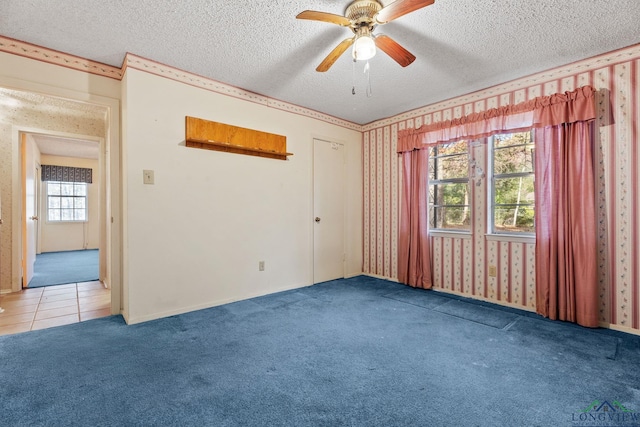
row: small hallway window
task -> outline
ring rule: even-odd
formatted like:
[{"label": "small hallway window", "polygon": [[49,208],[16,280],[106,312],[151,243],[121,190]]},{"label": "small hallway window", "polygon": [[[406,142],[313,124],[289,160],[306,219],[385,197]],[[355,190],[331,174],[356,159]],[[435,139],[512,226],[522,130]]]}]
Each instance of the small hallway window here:
[{"label": "small hallway window", "polygon": [[47,220],[50,222],[66,222],[73,221],[82,222],[87,221],[87,184],[79,182],[69,182],[49,181],[47,184]]}]

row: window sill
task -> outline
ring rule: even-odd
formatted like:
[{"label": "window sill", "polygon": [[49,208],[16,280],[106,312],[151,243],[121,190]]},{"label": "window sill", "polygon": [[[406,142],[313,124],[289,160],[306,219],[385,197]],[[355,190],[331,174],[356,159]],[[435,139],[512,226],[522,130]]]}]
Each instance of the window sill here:
[{"label": "window sill", "polygon": [[485,237],[487,241],[513,242],[517,243],[534,244],[536,241],[535,235],[527,235],[505,234],[486,234]]},{"label": "window sill", "polygon": [[432,237],[456,238],[461,239],[472,239],[472,232],[462,231],[438,230],[429,230],[429,236]]}]

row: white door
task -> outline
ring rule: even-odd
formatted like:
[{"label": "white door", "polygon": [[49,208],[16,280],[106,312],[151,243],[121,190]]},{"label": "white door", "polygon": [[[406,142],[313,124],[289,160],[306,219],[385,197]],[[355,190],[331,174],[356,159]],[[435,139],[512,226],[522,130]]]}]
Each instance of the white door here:
[{"label": "white door", "polygon": [[41,216],[40,206],[41,204],[41,178],[39,164],[35,168],[34,193],[34,208],[35,216],[39,219],[35,222],[34,239],[34,259],[40,252],[40,244],[41,222],[40,218]]},{"label": "white door", "polygon": [[345,246],[344,240],[345,202],[344,198],[345,176],[345,148],[343,144],[314,139],[314,279],[314,284],[344,277]]},{"label": "white door", "polygon": [[23,287],[27,287],[33,276],[33,270],[36,257],[37,237],[37,223],[38,219],[37,206],[37,198],[38,194],[37,187],[38,183],[36,179],[37,171],[35,164],[35,156],[33,147],[27,137],[24,134],[22,139],[23,157]]}]

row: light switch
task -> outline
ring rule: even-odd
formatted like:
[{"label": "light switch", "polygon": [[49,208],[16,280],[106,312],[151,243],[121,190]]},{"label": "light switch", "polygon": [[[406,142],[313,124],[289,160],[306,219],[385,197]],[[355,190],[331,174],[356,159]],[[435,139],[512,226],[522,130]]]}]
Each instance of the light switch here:
[{"label": "light switch", "polygon": [[143,170],[143,184],[154,184],[154,171],[152,170]]}]

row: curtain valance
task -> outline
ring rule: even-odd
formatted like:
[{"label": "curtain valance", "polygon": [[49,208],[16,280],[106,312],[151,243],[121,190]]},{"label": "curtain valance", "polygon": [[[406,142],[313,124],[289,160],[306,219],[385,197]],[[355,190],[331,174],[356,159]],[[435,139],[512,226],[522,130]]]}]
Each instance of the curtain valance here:
[{"label": "curtain valance", "polygon": [[84,168],[63,166],[51,165],[41,165],[41,181],[77,182],[92,183],[92,168]]},{"label": "curtain valance", "polygon": [[398,135],[398,153],[405,152],[444,142],[465,139],[475,139],[501,133],[525,131],[530,129],[591,120],[595,119],[595,90],[590,86],[584,86],[573,91],[536,98],[519,104],[505,106],[451,120],[425,125],[415,129],[408,129],[400,131]]}]

